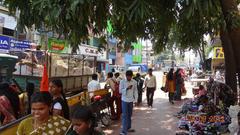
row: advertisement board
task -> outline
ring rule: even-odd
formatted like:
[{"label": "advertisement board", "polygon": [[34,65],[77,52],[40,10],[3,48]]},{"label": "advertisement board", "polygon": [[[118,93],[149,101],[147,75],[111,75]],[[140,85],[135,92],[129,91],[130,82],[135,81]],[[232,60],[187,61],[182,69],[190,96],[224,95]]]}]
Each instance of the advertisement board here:
[{"label": "advertisement board", "polygon": [[68,52],[69,44],[68,46],[67,41],[63,40],[53,39],[55,38],[49,38],[48,41],[48,48],[49,52],[60,53],[66,53]]},{"label": "advertisement board", "polygon": [[224,59],[224,51],[222,47],[214,47],[213,52],[213,59]]},{"label": "advertisement board", "polygon": [[142,44],[138,43],[133,43],[132,45],[134,46],[133,55],[133,62],[136,63],[142,63]]}]

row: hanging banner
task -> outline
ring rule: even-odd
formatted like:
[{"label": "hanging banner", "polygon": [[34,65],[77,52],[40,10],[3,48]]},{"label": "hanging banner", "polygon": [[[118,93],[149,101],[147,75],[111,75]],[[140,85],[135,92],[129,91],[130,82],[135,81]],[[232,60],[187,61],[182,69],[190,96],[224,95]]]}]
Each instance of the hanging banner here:
[{"label": "hanging banner", "polygon": [[224,51],[222,47],[214,47],[213,51],[214,51],[213,55],[214,53],[213,58],[214,59],[224,59]]},{"label": "hanging banner", "polygon": [[67,53],[68,51],[69,45],[68,47],[67,41],[63,40],[60,40],[51,38],[49,39],[48,40],[48,48],[49,52],[62,53]]}]

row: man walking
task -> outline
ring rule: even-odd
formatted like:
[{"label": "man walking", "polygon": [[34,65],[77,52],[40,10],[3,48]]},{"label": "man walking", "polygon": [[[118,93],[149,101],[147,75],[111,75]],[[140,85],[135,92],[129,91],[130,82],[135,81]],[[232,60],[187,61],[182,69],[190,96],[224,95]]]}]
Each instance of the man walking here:
[{"label": "man walking", "polygon": [[135,130],[133,129],[131,129],[131,119],[133,108],[133,102],[137,102],[138,96],[137,83],[133,78],[132,80],[133,72],[131,70],[127,70],[129,71],[126,71],[126,79],[121,80],[120,83],[120,89],[119,87],[120,92],[122,95],[121,99],[122,101],[122,130],[120,134],[121,135],[127,135],[127,132],[135,132]]},{"label": "man walking", "polygon": [[153,70],[151,68],[148,70],[148,74],[145,78],[145,86],[147,90],[146,94],[147,98],[147,101],[148,107],[152,107],[153,101],[154,92],[156,89],[157,84],[156,83],[156,78],[152,73]]},{"label": "man walking", "polygon": [[143,80],[140,74],[140,73],[138,73],[135,75],[137,76],[132,79],[136,80],[137,84],[138,92],[138,100],[137,105],[140,105],[142,102],[142,96],[143,88],[144,78]]}]

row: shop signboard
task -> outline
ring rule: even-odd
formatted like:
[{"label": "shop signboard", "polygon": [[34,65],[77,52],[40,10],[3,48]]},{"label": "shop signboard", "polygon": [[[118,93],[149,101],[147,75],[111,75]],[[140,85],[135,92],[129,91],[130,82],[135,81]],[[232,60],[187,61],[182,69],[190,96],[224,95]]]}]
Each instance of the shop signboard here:
[{"label": "shop signboard", "polygon": [[48,50],[49,52],[60,53],[68,53],[68,51],[69,45],[68,47],[67,41],[63,40],[53,39],[55,38],[49,38],[48,41]]},{"label": "shop signboard", "polygon": [[142,44],[138,43],[133,43],[132,45],[134,46],[133,55],[133,62],[136,63],[141,63],[142,61]]},{"label": "shop signboard", "polygon": [[213,55],[213,59],[224,59],[224,51],[222,47],[214,47],[213,51],[214,51]]},{"label": "shop signboard", "polygon": [[3,53],[8,53],[8,52],[10,48],[9,41],[9,37],[1,36],[0,37],[0,52]]},{"label": "shop signboard", "polygon": [[99,56],[99,52],[97,47],[89,46],[91,45],[85,45],[83,44],[79,46],[79,48],[78,53],[83,55],[94,56]]},{"label": "shop signboard", "polygon": [[11,51],[23,51],[27,49],[30,49],[31,47],[31,42],[27,41],[19,41],[13,38],[9,38],[10,48]]},{"label": "shop signboard", "polygon": [[29,41],[21,41],[17,40],[14,38],[6,36],[0,36],[0,49],[3,54],[4,52],[7,53],[10,51],[8,50],[13,51],[23,51],[27,49],[31,49],[32,47],[32,43]]}]

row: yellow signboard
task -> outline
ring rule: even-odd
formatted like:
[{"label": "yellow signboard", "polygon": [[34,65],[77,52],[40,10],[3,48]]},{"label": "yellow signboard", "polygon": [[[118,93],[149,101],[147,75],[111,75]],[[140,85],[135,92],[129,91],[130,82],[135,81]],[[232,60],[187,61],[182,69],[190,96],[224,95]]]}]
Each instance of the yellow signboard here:
[{"label": "yellow signboard", "polygon": [[213,59],[224,59],[224,51],[222,47],[214,47]]}]

